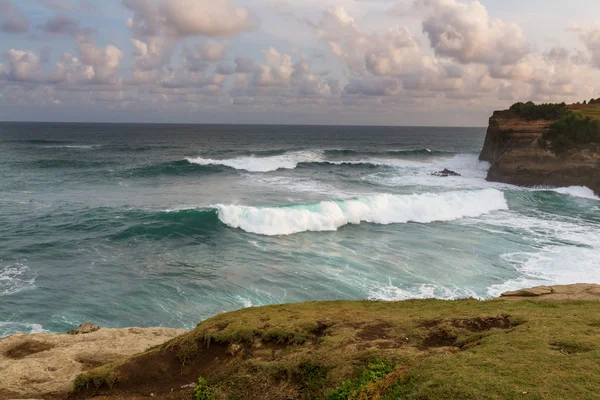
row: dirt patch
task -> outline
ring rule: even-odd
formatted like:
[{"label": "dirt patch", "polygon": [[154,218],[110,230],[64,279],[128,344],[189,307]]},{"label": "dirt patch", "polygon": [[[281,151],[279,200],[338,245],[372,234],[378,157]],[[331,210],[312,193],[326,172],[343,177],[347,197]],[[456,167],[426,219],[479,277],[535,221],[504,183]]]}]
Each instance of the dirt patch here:
[{"label": "dirt patch", "polygon": [[421,350],[426,350],[431,348],[448,347],[455,347],[457,340],[457,336],[445,329],[439,328],[429,333],[418,347]]},{"label": "dirt patch", "polygon": [[480,318],[458,319],[452,320],[452,325],[457,328],[461,328],[466,329],[472,332],[483,332],[488,331],[494,329],[508,329],[513,327],[517,325],[511,322],[508,316],[502,316],[498,317],[484,318]]},{"label": "dirt patch", "polygon": [[45,351],[49,350],[55,347],[55,345],[47,343],[35,341],[26,341],[12,348],[5,352],[5,356],[12,359],[17,360]]},{"label": "dirt patch", "polygon": [[387,334],[388,329],[392,327],[392,323],[382,321],[372,325],[362,326],[360,330],[357,334],[357,338],[363,341],[372,341],[382,339],[387,339],[388,335]]},{"label": "dirt patch", "polygon": [[167,394],[183,391],[182,386],[197,382],[198,377],[215,374],[227,367],[235,357],[228,353],[228,345],[219,343],[213,343],[208,347],[203,343],[196,343],[197,348],[195,356],[189,358],[183,366],[180,357],[181,348],[176,346],[162,351],[155,351],[135,356],[126,364],[117,367],[114,371],[113,381],[110,388],[105,382],[98,389],[92,384],[72,398],[78,399],[87,399],[94,395],[135,394],[148,396],[153,393],[160,398],[168,398]]},{"label": "dirt patch", "polygon": [[317,323],[317,327],[310,332],[311,333],[317,338],[320,338],[327,335],[327,329],[332,325],[322,322],[323,321],[318,321]]}]

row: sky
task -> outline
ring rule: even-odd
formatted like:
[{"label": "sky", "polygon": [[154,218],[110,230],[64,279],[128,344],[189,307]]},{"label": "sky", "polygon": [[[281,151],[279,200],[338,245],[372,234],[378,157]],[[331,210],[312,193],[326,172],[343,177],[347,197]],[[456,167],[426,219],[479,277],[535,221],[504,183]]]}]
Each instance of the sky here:
[{"label": "sky", "polygon": [[504,109],[518,101],[571,103],[600,96],[600,3],[596,0],[573,0],[567,3],[556,0],[327,0],[0,0],[0,121],[304,124],[435,126],[485,126],[493,110]]}]

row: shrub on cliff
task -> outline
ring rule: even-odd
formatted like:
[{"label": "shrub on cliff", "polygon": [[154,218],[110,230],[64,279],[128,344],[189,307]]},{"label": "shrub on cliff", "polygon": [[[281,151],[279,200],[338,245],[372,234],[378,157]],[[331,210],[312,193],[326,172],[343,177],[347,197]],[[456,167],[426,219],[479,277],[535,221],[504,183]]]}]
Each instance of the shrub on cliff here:
[{"label": "shrub on cliff", "polygon": [[537,105],[531,101],[526,103],[521,102],[513,104],[510,108],[510,110],[516,113],[521,118],[532,120],[544,119],[549,120],[555,120],[560,118],[567,113],[568,109],[567,108],[566,103],[555,104],[549,103]]},{"label": "shrub on cliff", "polygon": [[557,153],[564,152],[570,147],[577,145],[583,145],[596,142],[600,144],[600,120],[585,116],[581,112],[569,111],[556,122],[550,126],[550,129],[543,135],[543,139],[551,142],[552,150]]}]

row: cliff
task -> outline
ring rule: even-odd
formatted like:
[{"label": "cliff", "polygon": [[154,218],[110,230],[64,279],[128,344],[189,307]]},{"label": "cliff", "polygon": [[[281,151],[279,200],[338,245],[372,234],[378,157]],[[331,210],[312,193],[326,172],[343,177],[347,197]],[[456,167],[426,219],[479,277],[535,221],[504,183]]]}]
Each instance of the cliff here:
[{"label": "cliff", "polygon": [[588,146],[572,149],[565,154],[557,155],[550,150],[540,147],[538,140],[554,121],[546,120],[531,120],[523,119],[511,111],[496,111],[490,119],[486,138],[480,157],[481,161],[488,161],[491,165],[487,176],[487,180],[526,186],[550,186],[554,187],[577,186],[586,186],[593,190],[600,195],[600,153],[597,146]]},{"label": "cliff", "polygon": [[176,337],[181,332],[161,329],[103,329],[84,335],[16,335],[0,340],[0,399],[148,399],[191,399],[197,390],[196,398],[208,400],[235,399],[287,400],[292,399],[486,399],[542,398],[547,399],[596,398],[600,390],[600,329],[600,285],[570,285],[559,287],[542,287],[503,294],[500,299],[481,301],[470,299],[453,301],[419,300],[396,302],[349,301],[303,303],[253,308],[221,314],[199,324],[197,328]]}]

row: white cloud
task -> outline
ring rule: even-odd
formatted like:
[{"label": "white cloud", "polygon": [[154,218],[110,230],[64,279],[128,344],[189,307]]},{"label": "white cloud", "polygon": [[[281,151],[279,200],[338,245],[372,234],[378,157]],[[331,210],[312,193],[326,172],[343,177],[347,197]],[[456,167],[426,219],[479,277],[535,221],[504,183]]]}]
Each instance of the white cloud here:
[{"label": "white cloud", "polygon": [[94,82],[102,84],[112,84],[117,83],[121,60],[123,59],[123,51],[112,45],[108,45],[103,48],[97,47],[96,44],[85,39],[79,39],[77,43],[78,50],[80,54],[82,63],[93,68],[94,72]]},{"label": "white cloud", "polygon": [[124,5],[134,12],[134,17],[128,21],[128,25],[137,36],[148,36],[167,35],[183,37],[190,36],[231,37],[236,36],[245,31],[253,29],[255,25],[254,17],[247,9],[233,7],[229,0],[123,0]]},{"label": "white cloud", "polygon": [[454,0],[417,0],[415,4],[419,8],[424,10],[426,14],[423,24],[423,30],[429,38],[433,50],[440,56],[449,57],[463,63],[478,63],[492,65],[504,65],[515,64],[530,52],[530,47],[520,27],[516,24],[490,18],[486,8],[477,0],[464,3]]},{"label": "white cloud", "polygon": [[9,64],[7,76],[9,80],[20,82],[36,82],[42,80],[42,70],[39,56],[31,51],[24,50],[10,49],[3,54],[9,60]]}]

